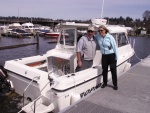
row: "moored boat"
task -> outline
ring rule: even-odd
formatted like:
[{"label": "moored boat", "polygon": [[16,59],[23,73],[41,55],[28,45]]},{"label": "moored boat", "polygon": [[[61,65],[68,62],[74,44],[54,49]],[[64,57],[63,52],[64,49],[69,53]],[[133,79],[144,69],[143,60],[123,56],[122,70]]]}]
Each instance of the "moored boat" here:
[{"label": "moored boat", "polygon": [[[56,47],[45,54],[41,56],[39,55],[25,58],[6,61],[5,65],[5,69],[7,69],[8,77],[9,81],[11,81],[14,88],[17,93],[31,99],[33,101],[22,108],[25,112],[32,113],[36,112],[37,113],[49,112],[52,111],[56,113],[67,107],[90,93],[99,87],[102,82],[102,78],[101,73],[102,73],[101,60],[101,55],[100,50],[96,50],[96,55],[93,61],[93,65],[91,68],[78,72],[74,72],[77,65],[76,60],[77,62],[76,55],[76,47],[78,35],[77,32],[78,29],[86,29],[90,24],[74,23],[65,23],[60,25],[60,31],[58,41]],[[127,34],[127,30],[123,27],[110,25],[105,25],[110,32],[114,37],[118,46],[119,58],[117,62],[117,73],[120,74],[126,71],[130,68],[131,64],[129,62],[134,53],[134,51],[129,42]],[[94,23],[96,30],[100,25]],[[108,70],[108,77],[110,80],[110,70]],[[66,39],[65,33],[69,34],[68,35],[67,40]]]},{"label": "moored boat", "polygon": [[0,26],[0,34],[3,36],[5,36],[7,33],[9,27],[7,26]]},{"label": "moored boat", "polygon": [[35,28],[33,24],[34,23],[25,23],[23,24],[22,25],[22,29],[26,31],[27,32],[34,34],[36,33],[37,30],[38,32],[38,28]]},{"label": "moored boat", "polygon": [[8,35],[12,37],[20,37],[18,38],[24,37],[28,37],[32,36],[32,34],[25,31],[26,30],[18,29],[13,29],[11,30],[10,30]]}]

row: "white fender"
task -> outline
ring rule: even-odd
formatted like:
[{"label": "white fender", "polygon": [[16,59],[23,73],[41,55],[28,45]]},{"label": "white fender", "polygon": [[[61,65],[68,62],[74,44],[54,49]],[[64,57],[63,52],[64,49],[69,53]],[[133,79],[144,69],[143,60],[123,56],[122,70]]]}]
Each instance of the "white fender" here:
[{"label": "white fender", "polygon": [[76,93],[72,93],[71,96],[71,104],[72,104],[81,99],[80,94]]},{"label": "white fender", "polygon": [[124,70],[124,72],[128,71],[130,69],[131,65],[131,63],[126,63]]}]

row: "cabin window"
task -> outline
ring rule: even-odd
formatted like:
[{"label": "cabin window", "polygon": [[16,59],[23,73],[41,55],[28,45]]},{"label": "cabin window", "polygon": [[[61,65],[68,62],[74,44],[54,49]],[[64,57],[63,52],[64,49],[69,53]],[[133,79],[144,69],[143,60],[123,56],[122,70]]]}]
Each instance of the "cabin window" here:
[{"label": "cabin window", "polygon": [[70,46],[74,46],[75,34],[75,29],[65,29],[67,30],[63,30],[61,31],[60,44],[64,44]]},{"label": "cabin window", "polygon": [[112,33],[111,35],[113,36],[116,42],[117,48],[118,46],[117,35],[116,33]]},{"label": "cabin window", "polygon": [[125,33],[118,33],[117,36],[118,41],[117,39],[118,45],[118,47],[120,47],[128,44],[128,41],[126,36]]}]

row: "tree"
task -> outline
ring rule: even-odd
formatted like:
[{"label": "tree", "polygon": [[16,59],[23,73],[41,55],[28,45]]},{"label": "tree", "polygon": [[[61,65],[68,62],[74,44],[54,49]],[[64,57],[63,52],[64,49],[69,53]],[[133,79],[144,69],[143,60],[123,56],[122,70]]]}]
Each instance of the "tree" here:
[{"label": "tree", "polygon": [[146,10],[143,14],[143,19],[147,21],[150,20],[150,11]]}]

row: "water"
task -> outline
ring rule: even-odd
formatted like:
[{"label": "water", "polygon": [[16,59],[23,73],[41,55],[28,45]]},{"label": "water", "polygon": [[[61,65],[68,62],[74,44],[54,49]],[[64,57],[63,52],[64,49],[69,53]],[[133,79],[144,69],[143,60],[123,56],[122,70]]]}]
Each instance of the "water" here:
[{"label": "water", "polygon": [[138,59],[143,59],[149,55],[150,55],[150,38],[144,37],[129,37],[130,42],[133,48],[134,43],[133,45],[135,39],[135,44],[134,48],[136,55],[135,57],[135,55],[131,58],[131,62],[132,66],[139,62],[140,60]]},{"label": "water", "polygon": [[[37,45],[33,45],[22,47],[12,49],[0,50],[0,65],[4,65],[5,61],[20,58],[32,56],[45,54],[47,51],[54,48],[56,44],[53,43],[51,44],[46,43],[50,41],[50,38],[46,38],[40,37],[39,40],[39,47],[37,50]],[[22,97],[14,93],[8,96],[0,96],[0,113],[16,113],[20,110],[20,106],[17,104],[22,102]],[[34,37],[28,38],[19,38],[4,37],[0,38],[0,47],[7,46],[15,45],[20,44],[32,43],[36,42],[36,39]]]},{"label": "water", "polygon": [[[54,43],[49,44],[46,42],[48,42],[52,39],[48,38],[40,37],[39,40],[39,46],[38,50],[36,45],[31,45],[23,47],[16,48],[3,50],[0,50],[0,65],[4,65],[5,61],[14,59],[27,57],[32,56],[45,54],[47,51],[54,48],[56,44]],[[20,44],[32,43],[36,42],[36,38],[33,37],[29,38],[16,38],[12,37],[14,38],[8,37],[3,37],[1,38],[0,39],[0,47],[7,46],[15,45]]]},{"label": "water", "polygon": [[[40,37],[39,40],[39,46],[38,50],[36,45],[33,45],[22,47],[12,49],[0,50],[0,65],[4,65],[5,61],[20,58],[32,56],[45,54],[47,51],[54,48],[56,44],[54,43],[48,44],[47,41],[48,43],[51,39],[50,38],[46,38]],[[20,109],[21,108],[17,105],[23,100],[21,100],[22,98],[14,93],[8,96],[0,96],[0,113],[17,113]],[[150,38],[142,37],[132,37],[130,38],[131,42],[131,43],[133,47],[133,41],[135,38],[135,48],[134,48],[137,55],[140,59],[142,59],[146,57],[150,54]],[[33,43],[36,42],[36,39],[32,37],[33,38],[15,38],[7,37],[3,37],[1,38],[0,39],[0,47],[5,46],[7,46],[19,44]],[[134,65],[138,62],[141,61],[135,57],[135,55],[131,58],[131,62],[133,66]]]}]

